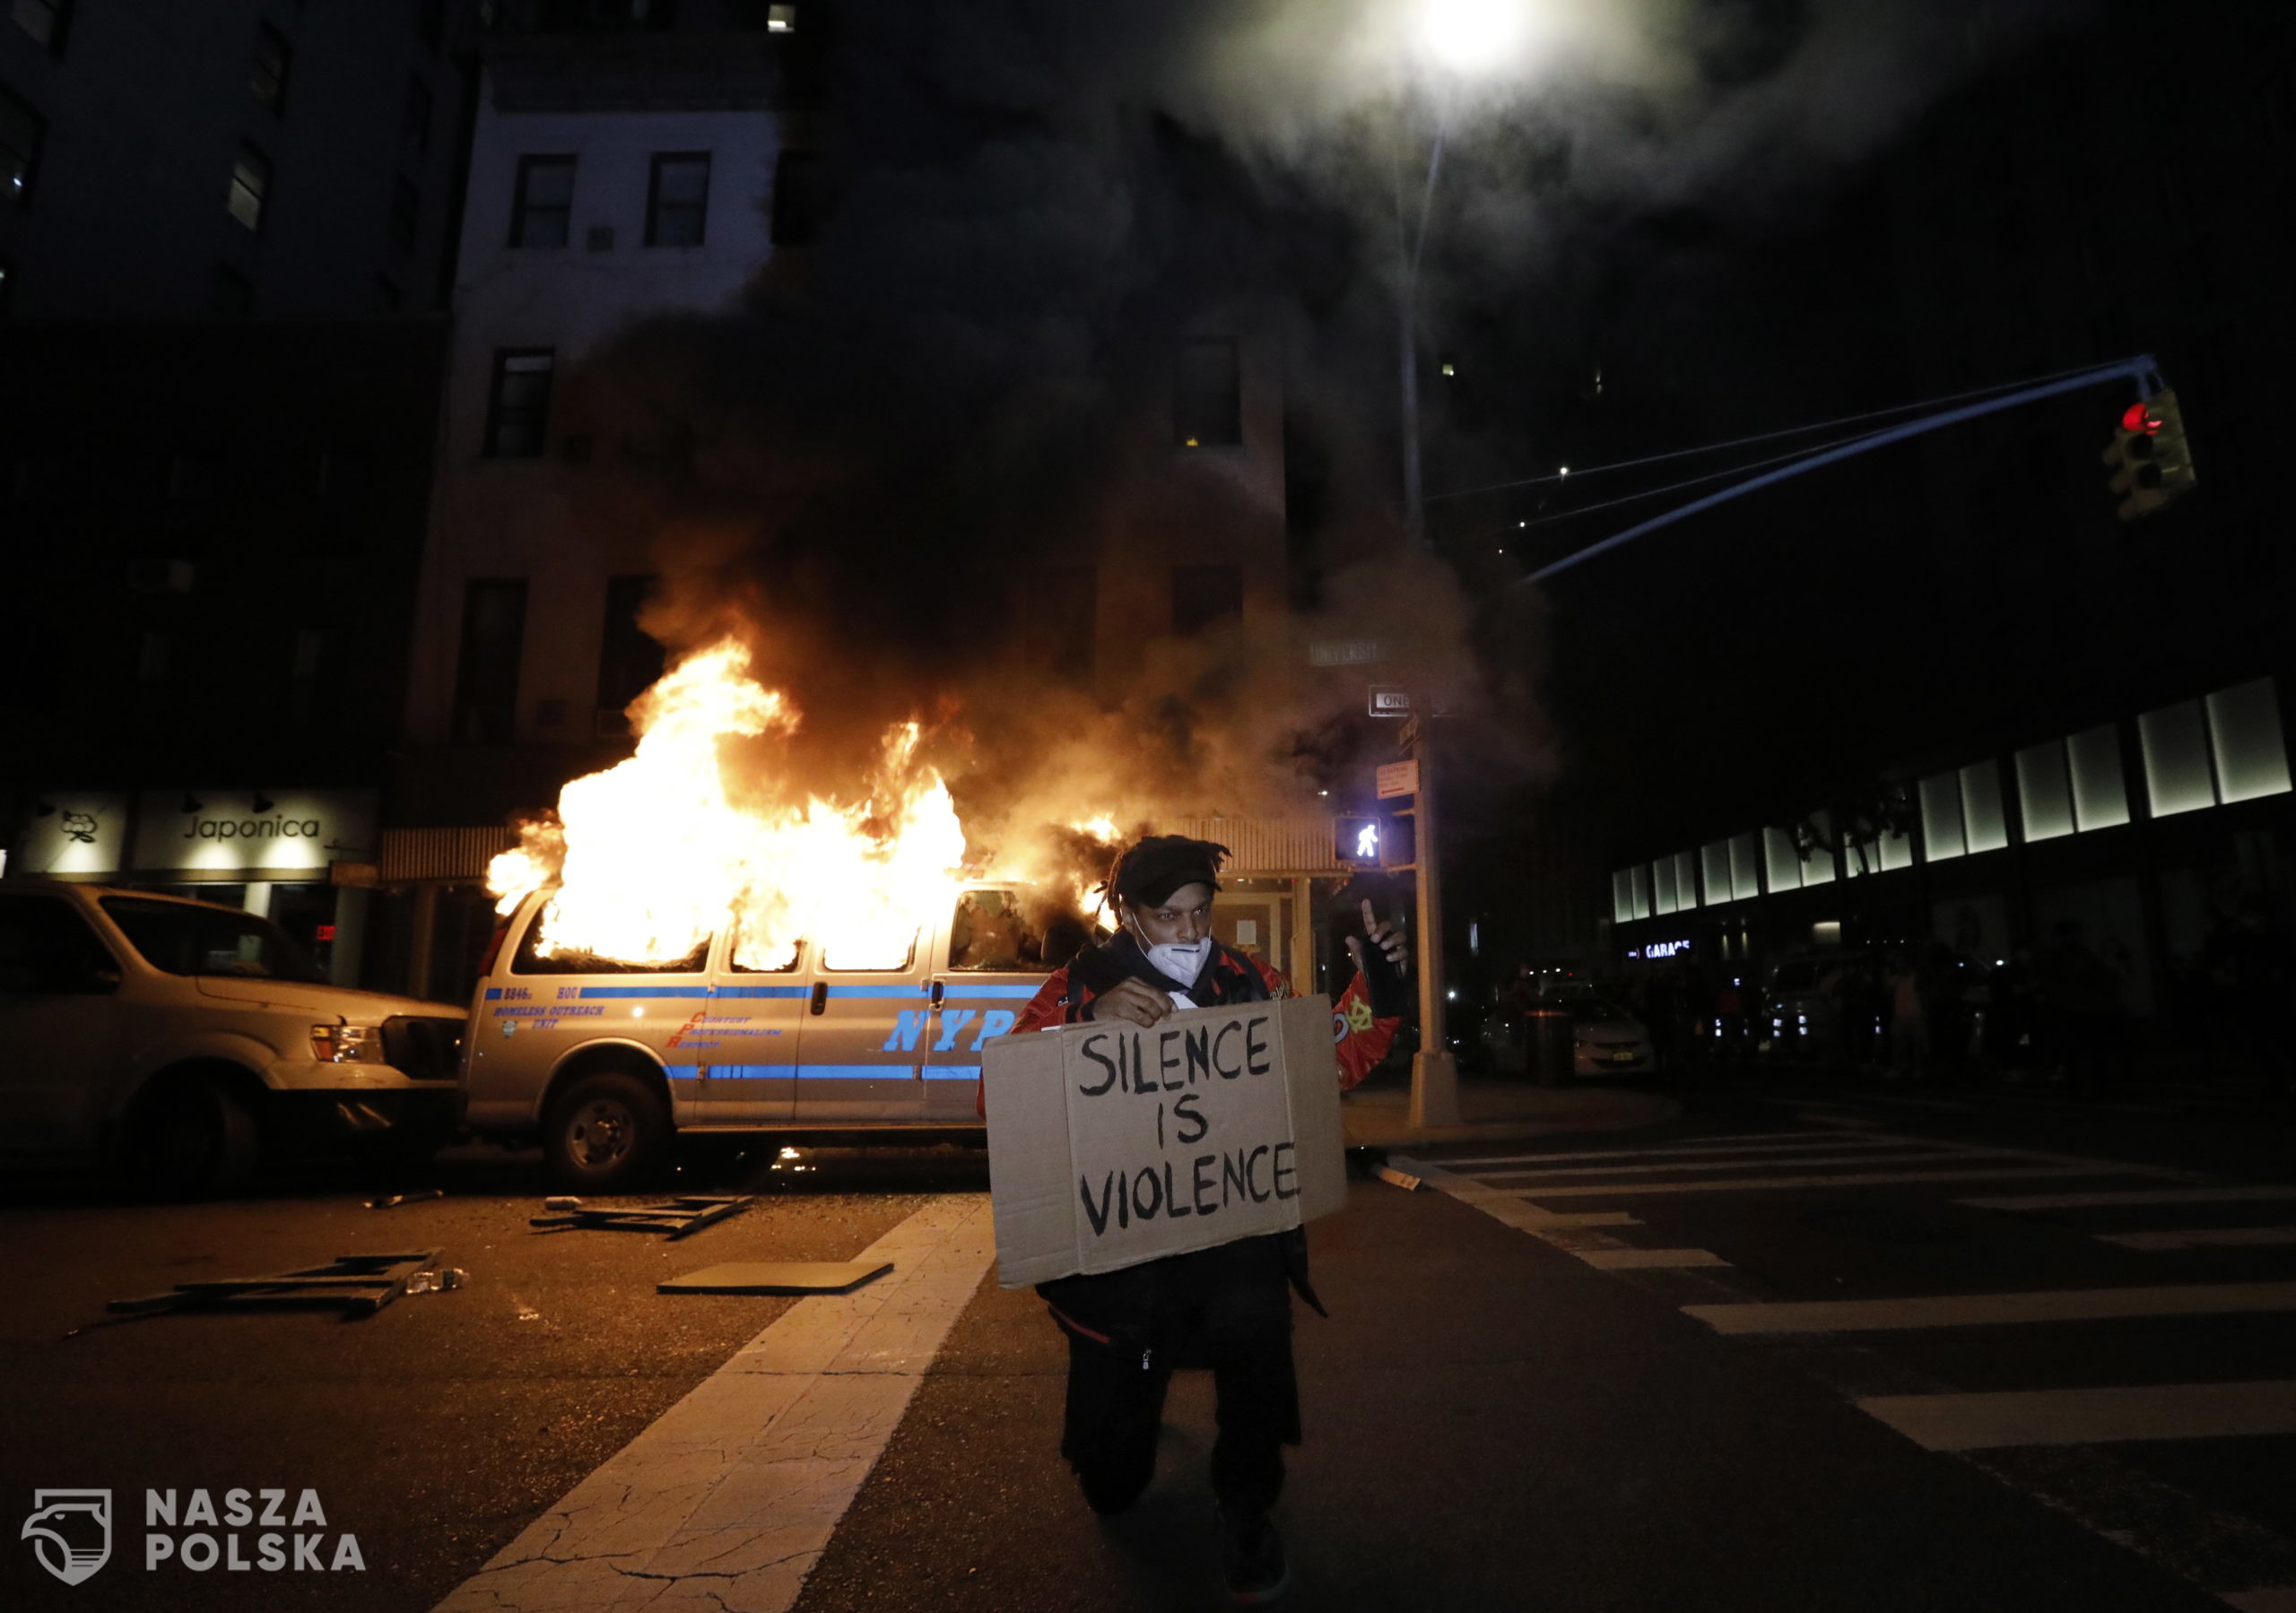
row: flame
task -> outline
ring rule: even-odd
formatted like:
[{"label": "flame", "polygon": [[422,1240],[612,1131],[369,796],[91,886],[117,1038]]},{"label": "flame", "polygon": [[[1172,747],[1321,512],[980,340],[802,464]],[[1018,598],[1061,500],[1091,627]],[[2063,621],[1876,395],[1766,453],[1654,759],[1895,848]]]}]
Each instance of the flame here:
[{"label": "flame", "polygon": [[967,839],[944,780],[918,759],[924,731],[912,721],[886,733],[877,770],[859,800],[760,803],[753,790],[738,801],[729,789],[722,742],[732,738],[787,741],[801,721],[792,702],[748,676],[748,652],[731,640],[689,657],[666,674],[632,709],[641,738],[629,760],[565,785],[555,820],[524,825],[519,846],[492,860],[488,882],[504,913],[554,878],[560,882],[542,921],[541,955],[570,951],[635,963],[670,963],[688,957],[728,922],[735,925],[736,965],[762,970],[791,967],[802,942],[814,942],[832,967],[857,969],[905,967],[922,924],[948,909],[963,881]]}]

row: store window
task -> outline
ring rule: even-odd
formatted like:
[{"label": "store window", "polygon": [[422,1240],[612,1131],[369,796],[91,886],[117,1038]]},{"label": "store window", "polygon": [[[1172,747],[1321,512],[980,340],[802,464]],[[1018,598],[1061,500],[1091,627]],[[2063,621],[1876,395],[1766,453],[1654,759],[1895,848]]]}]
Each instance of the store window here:
[{"label": "store window", "polygon": [[2290,793],[2292,787],[2284,736],[2274,680],[2266,677],[2210,695],[2205,704],[2222,802],[2230,803]]},{"label": "store window", "polygon": [[1653,916],[1652,896],[1649,868],[1648,864],[1637,864],[1631,870],[1631,897],[1634,915],[1639,919]]},{"label": "store window", "polygon": [[2149,810],[2158,819],[2213,806],[2217,803],[2202,706],[2198,700],[2186,700],[2141,715],[2137,720]]},{"label": "store window", "polygon": [[2076,832],[2065,741],[2058,740],[2019,750],[2013,759],[2023,838],[2029,843],[2066,837]]},{"label": "store window", "polygon": [[1658,859],[1652,866],[1652,887],[1654,915],[1667,915],[1678,912],[1680,906],[1676,872],[1674,859],[1670,856]]},{"label": "store window", "polygon": [[1700,854],[1703,880],[1703,906],[1712,906],[1731,901],[1735,894],[1727,840],[1710,843],[1701,847]]},{"label": "store window", "polygon": [[1988,759],[1959,769],[1963,827],[1968,852],[1973,854],[2005,847],[2009,842],[2005,811],[1997,762]]},{"label": "store window", "polygon": [[1617,870],[1613,873],[1613,923],[1631,923],[1640,916],[1633,904],[1631,872],[1627,870]]},{"label": "store window", "polygon": [[1732,887],[1735,899],[1747,901],[1761,895],[1760,867],[1760,836],[1752,831],[1734,837],[1729,843],[1732,880]]},{"label": "store window", "polygon": [[1959,776],[1954,771],[1927,776],[1921,780],[1918,790],[1923,831],[1923,861],[1933,863],[1967,854]]}]

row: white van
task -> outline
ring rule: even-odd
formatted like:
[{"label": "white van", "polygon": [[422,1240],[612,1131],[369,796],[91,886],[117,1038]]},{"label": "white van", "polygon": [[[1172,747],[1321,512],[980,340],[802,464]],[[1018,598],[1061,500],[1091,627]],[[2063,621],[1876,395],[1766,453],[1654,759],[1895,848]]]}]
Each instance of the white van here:
[{"label": "white van", "polygon": [[272,921],[234,908],[141,891],[40,880],[0,881],[0,1093],[11,1123],[0,1144],[0,1162],[108,1158],[134,1187],[170,1196],[226,1189],[246,1178],[264,1154],[347,1140],[419,1158],[453,1132],[463,1015],[457,1008],[334,985]]},{"label": "white van", "polygon": [[508,920],[474,993],[463,1071],[465,1123],[474,1134],[512,1143],[541,1141],[553,1178],[575,1191],[609,1192],[640,1180],[665,1162],[676,1134],[786,1132],[944,1133],[977,1131],[980,1047],[1008,1030],[1054,967],[1088,937],[1046,935],[1028,915],[1030,893],[1013,886],[978,884],[963,888],[949,911],[920,929],[899,967],[848,967],[808,942],[779,970],[746,969],[735,961],[735,937],[721,932],[672,965],[628,966],[581,954],[541,955],[537,942],[549,891],[530,894]]}]

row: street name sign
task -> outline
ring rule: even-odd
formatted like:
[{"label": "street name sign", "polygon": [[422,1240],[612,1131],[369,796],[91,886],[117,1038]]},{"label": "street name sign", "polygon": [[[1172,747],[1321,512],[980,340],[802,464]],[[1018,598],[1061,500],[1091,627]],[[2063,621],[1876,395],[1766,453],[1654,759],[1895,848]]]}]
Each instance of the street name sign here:
[{"label": "street name sign", "polygon": [[1419,790],[1419,764],[1415,759],[1379,765],[1375,775],[1377,798],[1382,800],[1415,795]]}]

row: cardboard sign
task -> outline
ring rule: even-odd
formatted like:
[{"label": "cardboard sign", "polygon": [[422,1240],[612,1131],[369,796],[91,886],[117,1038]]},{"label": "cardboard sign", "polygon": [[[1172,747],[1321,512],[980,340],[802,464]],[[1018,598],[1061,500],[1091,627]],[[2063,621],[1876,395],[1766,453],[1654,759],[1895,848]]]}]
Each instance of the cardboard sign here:
[{"label": "cardboard sign", "polygon": [[1243,1237],[1288,1229],[1343,1207],[1347,1192],[1330,1003],[1320,996],[1175,1012],[1151,1029],[1116,1020],[996,1038],[983,1048],[983,1073],[1000,1284],[1014,1288],[1079,1272],[1102,1272]]}]

